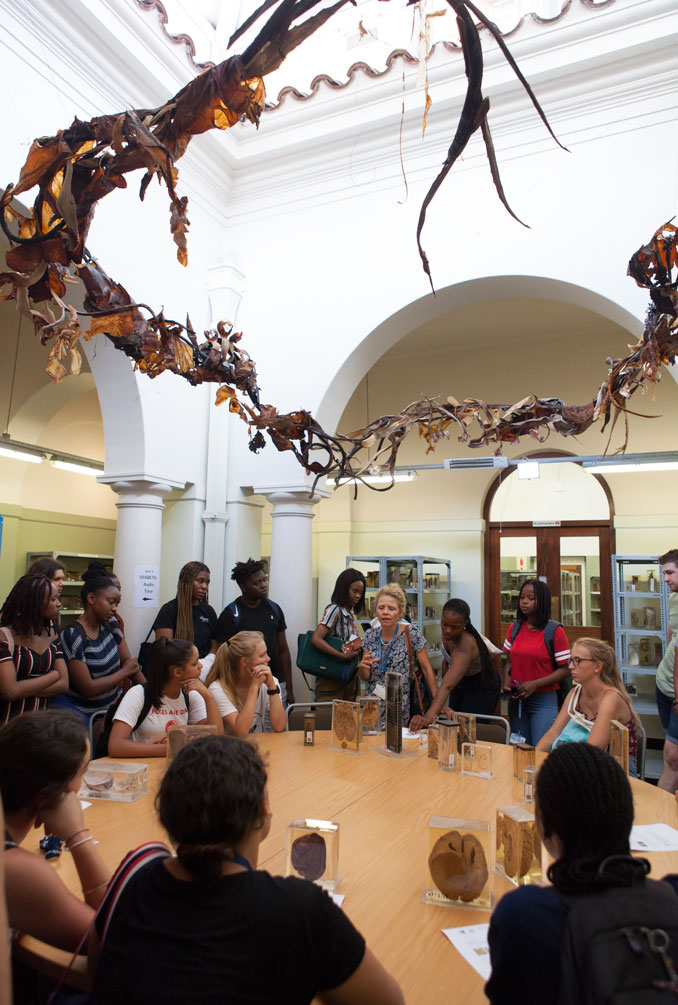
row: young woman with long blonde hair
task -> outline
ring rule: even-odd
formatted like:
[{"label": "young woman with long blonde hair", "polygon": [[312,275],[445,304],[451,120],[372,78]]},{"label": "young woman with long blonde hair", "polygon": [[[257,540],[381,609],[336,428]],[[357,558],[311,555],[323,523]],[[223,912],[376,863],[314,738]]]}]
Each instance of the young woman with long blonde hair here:
[{"label": "young woman with long blonde hair", "polygon": [[282,703],[279,682],[272,674],[269,667],[270,660],[263,637],[259,632],[242,631],[233,636],[228,643],[223,643],[217,651],[214,663],[206,681],[209,693],[213,696],[223,720],[225,729],[243,737],[250,732],[259,732],[265,730],[266,714],[274,731],[284,731],[286,724],[286,714]]},{"label": "young woman with long blonde hair", "polygon": [[564,742],[587,742],[604,750],[608,749],[610,734],[610,721],[617,720],[629,728],[629,751],[632,773],[636,773],[635,769],[637,750],[637,728],[639,721],[618,669],[615,652],[606,642],[591,638],[581,638],[573,644],[570,660],[570,669],[575,686],[568,695],[551,729],[544,735],[537,745],[538,750],[549,751]]}]

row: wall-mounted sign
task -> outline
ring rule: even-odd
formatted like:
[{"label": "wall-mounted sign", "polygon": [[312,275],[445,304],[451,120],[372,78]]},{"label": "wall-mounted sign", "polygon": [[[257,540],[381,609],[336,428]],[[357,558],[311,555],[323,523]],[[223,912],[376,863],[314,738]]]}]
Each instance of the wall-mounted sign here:
[{"label": "wall-mounted sign", "polygon": [[134,570],[134,579],[133,602],[134,608],[145,608],[152,609],[158,607],[159,597],[159,566],[135,565]]}]

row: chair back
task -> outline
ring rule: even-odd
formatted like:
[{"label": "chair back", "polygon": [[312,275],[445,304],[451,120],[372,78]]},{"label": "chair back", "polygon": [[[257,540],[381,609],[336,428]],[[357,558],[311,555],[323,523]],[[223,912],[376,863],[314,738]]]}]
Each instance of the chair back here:
[{"label": "chair back", "polygon": [[301,703],[290,704],[287,709],[287,731],[299,731],[303,730],[303,725],[304,714],[310,712],[314,712],[316,717],[315,728],[321,730],[330,730],[332,723],[332,702],[315,702]]},{"label": "chair back", "polygon": [[639,721],[636,725],[637,743],[637,762],[638,776],[641,780],[645,780],[647,737],[646,731]]},{"label": "chair back", "polygon": [[478,742],[490,742],[502,744],[508,744],[510,736],[510,727],[508,721],[504,718],[500,716],[486,715],[476,715],[476,737]]}]

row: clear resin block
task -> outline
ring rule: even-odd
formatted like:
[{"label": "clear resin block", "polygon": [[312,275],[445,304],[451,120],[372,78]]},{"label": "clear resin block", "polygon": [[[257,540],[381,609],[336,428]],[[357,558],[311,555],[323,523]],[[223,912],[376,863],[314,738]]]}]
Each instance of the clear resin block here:
[{"label": "clear resin block", "polygon": [[461,755],[463,743],[476,743],[476,716],[472,714],[462,713],[455,713],[455,720],[459,726],[458,735],[458,751]]},{"label": "clear resin block", "polygon": [[113,761],[105,758],[91,761],[83,777],[78,795],[83,799],[102,799],[116,801],[132,802],[144,796],[148,789],[148,769],[145,764]]},{"label": "clear resin block", "polygon": [[438,723],[431,723],[428,728],[427,732],[428,734],[427,739],[428,757],[436,760],[437,761],[439,757],[439,745],[440,735]]},{"label": "clear resin block", "polygon": [[439,733],[439,754],[438,758],[439,768],[448,771],[456,771],[458,766],[458,755],[457,740],[459,729],[458,723],[449,721],[446,722],[440,721],[438,725]]},{"label": "clear resin block", "polygon": [[518,743],[513,745],[513,764],[514,778],[522,782],[523,776],[523,772],[526,767],[536,764],[536,750],[534,746],[524,743]]},{"label": "clear resin block", "polygon": [[379,699],[372,697],[361,698],[360,703],[362,715],[362,730],[363,736],[370,735],[378,735],[380,731],[380,714]]},{"label": "clear resin block", "polygon": [[312,819],[296,819],[287,827],[286,842],[286,856],[285,875],[299,877],[316,883],[329,891],[336,890],[339,883],[338,868],[339,846],[339,823]]},{"label": "clear resin block", "polygon": [[489,862],[490,822],[433,816],[429,820],[428,835],[427,879],[424,900],[429,903],[448,905],[476,907],[487,909],[490,905],[490,879]]},{"label": "clear resin block", "polygon": [[462,746],[461,763],[461,774],[486,779],[492,778],[492,748],[487,745],[471,743],[464,743]]},{"label": "clear resin block", "polygon": [[359,703],[339,700],[333,700],[332,705],[332,717],[331,748],[356,753],[360,753],[361,731],[361,711]]},{"label": "clear resin block", "polygon": [[316,717],[314,712],[304,713],[303,724],[304,746],[315,746],[315,733]]},{"label": "clear resin block", "polygon": [[629,770],[629,732],[628,728],[617,720],[610,721],[610,739],[609,750],[610,754],[619,764],[628,776]]},{"label": "clear resin block", "polygon": [[496,869],[515,885],[542,885],[541,843],[537,832],[534,815],[522,806],[498,808],[496,820]]},{"label": "clear resin block", "polygon": [[536,765],[528,765],[523,772],[523,802],[527,805],[533,805],[535,796],[535,786],[536,776],[538,769]]},{"label": "clear resin block", "polygon": [[166,748],[166,755],[168,760],[172,760],[179,752],[183,747],[199,738],[210,735],[216,735],[216,726],[208,724],[194,724],[196,725],[175,726],[168,732],[168,736]]}]

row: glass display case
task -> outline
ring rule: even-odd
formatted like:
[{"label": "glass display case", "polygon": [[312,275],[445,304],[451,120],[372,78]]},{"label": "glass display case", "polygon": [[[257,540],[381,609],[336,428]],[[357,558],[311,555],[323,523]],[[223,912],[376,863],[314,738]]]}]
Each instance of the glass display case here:
[{"label": "glass display case", "polygon": [[27,553],[27,569],[37,560],[43,558],[50,558],[62,564],[65,568],[63,588],[60,599],[62,607],[59,615],[61,628],[68,626],[83,613],[82,602],[80,594],[83,584],[82,575],[92,561],[97,560],[102,562],[107,571],[111,571],[113,567],[113,556],[51,551]]},{"label": "glass display case", "polygon": [[426,638],[428,655],[435,671],[439,670],[442,662],[440,620],[443,606],[451,596],[451,564],[449,560],[420,556],[349,556],[346,560],[346,567],[356,568],[365,575],[367,585],[366,596],[366,607],[370,621],[375,615],[376,594],[381,587],[389,583],[395,583],[401,586],[406,595],[408,606],[407,613],[410,620],[420,628]]}]

